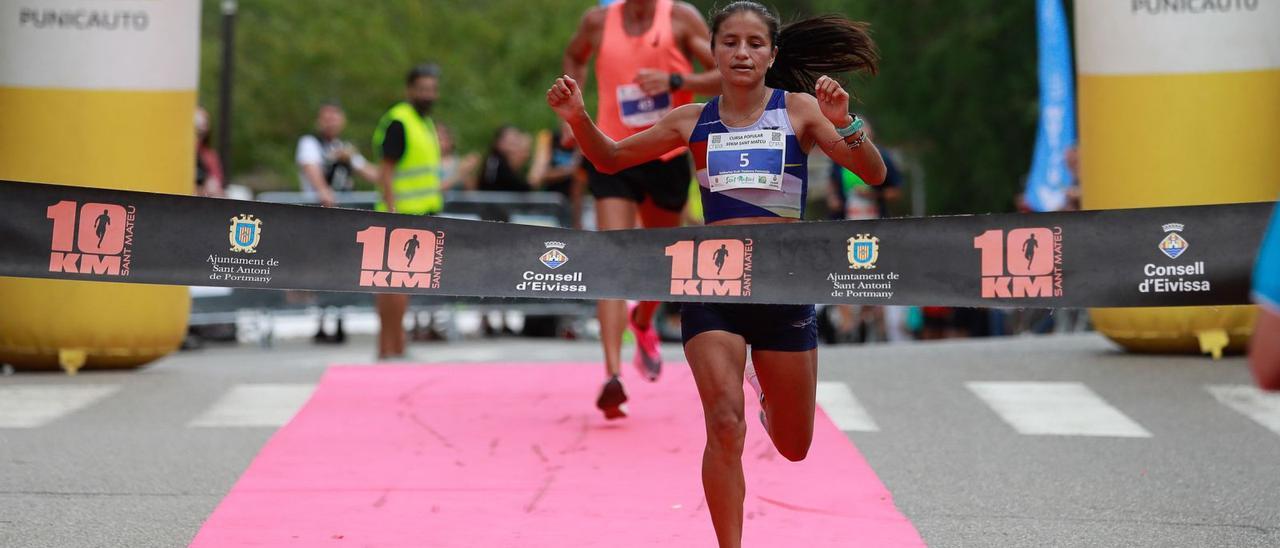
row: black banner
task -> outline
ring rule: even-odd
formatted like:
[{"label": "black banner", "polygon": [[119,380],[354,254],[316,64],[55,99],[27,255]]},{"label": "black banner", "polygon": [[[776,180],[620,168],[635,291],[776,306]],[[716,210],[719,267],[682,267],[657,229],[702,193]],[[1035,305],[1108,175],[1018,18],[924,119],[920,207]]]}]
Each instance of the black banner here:
[{"label": "black banner", "polygon": [[1012,214],[593,232],[500,223],[17,182],[0,182],[0,275],[158,284],[510,297],[774,303],[831,303],[1006,307],[1112,307],[1246,304],[1253,261],[1274,202],[1034,214]]}]

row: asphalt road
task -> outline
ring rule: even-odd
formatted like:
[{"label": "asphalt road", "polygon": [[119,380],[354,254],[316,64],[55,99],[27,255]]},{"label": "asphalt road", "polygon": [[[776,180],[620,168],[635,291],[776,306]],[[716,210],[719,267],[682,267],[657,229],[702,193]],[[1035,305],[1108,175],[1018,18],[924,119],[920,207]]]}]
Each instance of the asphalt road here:
[{"label": "asphalt road", "polygon": [[[893,494],[898,505],[932,546],[1280,546],[1280,398],[1253,392],[1243,359],[1126,355],[1095,334],[890,345],[822,347],[820,377],[830,391],[853,398],[823,402]],[[23,373],[0,377],[0,547],[185,547],[266,440],[300,403],[328,365],[371,362],[371,341],[359,338],[339,347],[285,341],[271,350],[245,344],[177,354],[135,372],[86,372],[76,376]],[[510,339],[414,345],[415,357],[426,362],[588,361],[598,359],[597,343]],[[269,395],[276,406],[255,417],[226,412],[256,395]],[[668,359],[679,357],[678,346],[666,346]],[[596,394],[583,394],[583,406],[590,406]]]}]

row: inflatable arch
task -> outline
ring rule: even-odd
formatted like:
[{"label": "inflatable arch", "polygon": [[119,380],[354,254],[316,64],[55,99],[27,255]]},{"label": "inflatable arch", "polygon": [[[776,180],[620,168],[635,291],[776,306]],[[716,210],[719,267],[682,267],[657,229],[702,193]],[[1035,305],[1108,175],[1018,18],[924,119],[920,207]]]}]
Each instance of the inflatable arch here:
[{"label": "inflatable arch", "polygon": [[[36,3],[8,3],[0,13],[0,167],[0,178],[5,179],[183,194],[191,193],[194,177],[193,116],[198,75],[200,2],[187,0],[173,2],[53,0]],[[175,351],[185,334],[190,305],[188,288],[27,279],[0,278],[0,362],[27,369],[133,368]],[[95,216],[105,214],[91,204],[76,204],[66,212],[50,212],[50,223],[60,214],[78,235],[68,243],[73,252],[92,252]]]},{"label": "inflatable arch", "polygon": [[[1085,209],[1097,209],[1275,200],[1280,191],[1280,54],[1280,35],[1273,24],[1280,19],[1280,3],[1263,0],[1233,0],[1202,2],[1076,0],[1075,9],[1079,108],[1081,182]],[[1091,313],[1096,327],[1127,350],[1143,352],[1213,352],[1245,350],[1256,312],[1253,306],[1141,309],[1093,309]],[[1161,226],[1152,227],[1152,247],[1168,237]],[[1213,246],[1213,242],[1189,241],[1188,246]]]}]

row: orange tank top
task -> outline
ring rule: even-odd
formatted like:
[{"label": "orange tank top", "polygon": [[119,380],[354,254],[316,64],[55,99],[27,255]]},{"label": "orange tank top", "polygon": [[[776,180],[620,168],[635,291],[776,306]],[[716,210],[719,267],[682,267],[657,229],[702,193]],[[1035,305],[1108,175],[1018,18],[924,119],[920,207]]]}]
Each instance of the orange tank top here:
[{"label": "orange tank top", "polygon": [[[652,23],[642,36],[629,36],[623,25],[624,0],[608,6],[599,50],[595,63],[598,87],[598,102],[597,123],[602,132],[615,140],[621,140],[651,126],[671,109],[692,102],[693,94],[686,90],[647,97],[633,82],[640,69],[653,69],[673,73],[688,74],[692,72],[692,64],[676,44],[672,22],[673,0],[657,0]],[[666,161],[682,153],[686,149],[682,148],[662,156]]]}]

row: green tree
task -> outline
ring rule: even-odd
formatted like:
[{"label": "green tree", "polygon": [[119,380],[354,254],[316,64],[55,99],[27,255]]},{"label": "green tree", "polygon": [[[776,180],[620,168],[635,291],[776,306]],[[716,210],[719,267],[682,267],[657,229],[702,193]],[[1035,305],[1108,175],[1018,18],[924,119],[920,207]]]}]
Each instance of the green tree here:
[{"label": "green tree", "polygon": [[1037,118],[1036,31],[1034,1],[1010,2],[1002,0],[889,0],[867,1],[831,0],[777,2],[785,22],[808,14],[839,13],[870,24],[881,54],[880,75],[870,78],[853,78],[851,83],[861,102],[851,107],[874,119],[879,142],[903,149],[919,160],[925,171],[929,214],[944,214],[1009,211],[1029,168]]},{"label": "green tree", "polygon": [[[587,4],[551,0],[407,1],[356,3],[340,0],[257,0],[240,3],[237,19],[232,132],[231,173],[259,188],[288,188],[295,184],[293,158],[297,136],[312,129],[317,106],[328,99],[343,103],[350,122],[345,136],[370,155],[372,132],[381,113],[403,97],[405,73],[415,64],[433,60],[443,68],[441,99],[435,110],[436,118],[452,128],[463,150],[485,149],[495,128],[508,122],[529,130],[554,127],[554,114],[544,106],[544,93],[552,78],[560,72],[562,51]],[[221,66],[221,18],[218,0],[204,1],[200,101],[212,111],[216,110]]]},{"label": "green tree", "polygon": [[[294,185],[293,148],[299,135],[312,127],[315,109],[323,100],[338,99],[346,107],[350,123],[346,136],[370,154],[370,137],[379,116],[403,95],[403,75],[413,64],[433,59],[445,70],[436,118],[453,128],[463,150],[485,149],[495,127],[508,122],[529,130],[553,127],[555,117],[544,105],[544,90],[560,71],[562,51],[584,11],[596,2],[553,0],[401,0],[359,3],[336,0],[257,0],[239,3],[231,173],[261,189]],[[883,59],[879,76],[851,80],[861,102],[853,107],[875,119],[880,142],[908,151],[925,168],[929,213],[1008,211],[1029,167],[1037,112],[1035,3],[998,0],[791,0],[772,3],[786,20],[821,13],[839,13],[871,23]],[[202,36],[201,103],[215,110],[221,55],[219,1],[205,0]],[[705,14],[725,1],[693,0]]]}]

